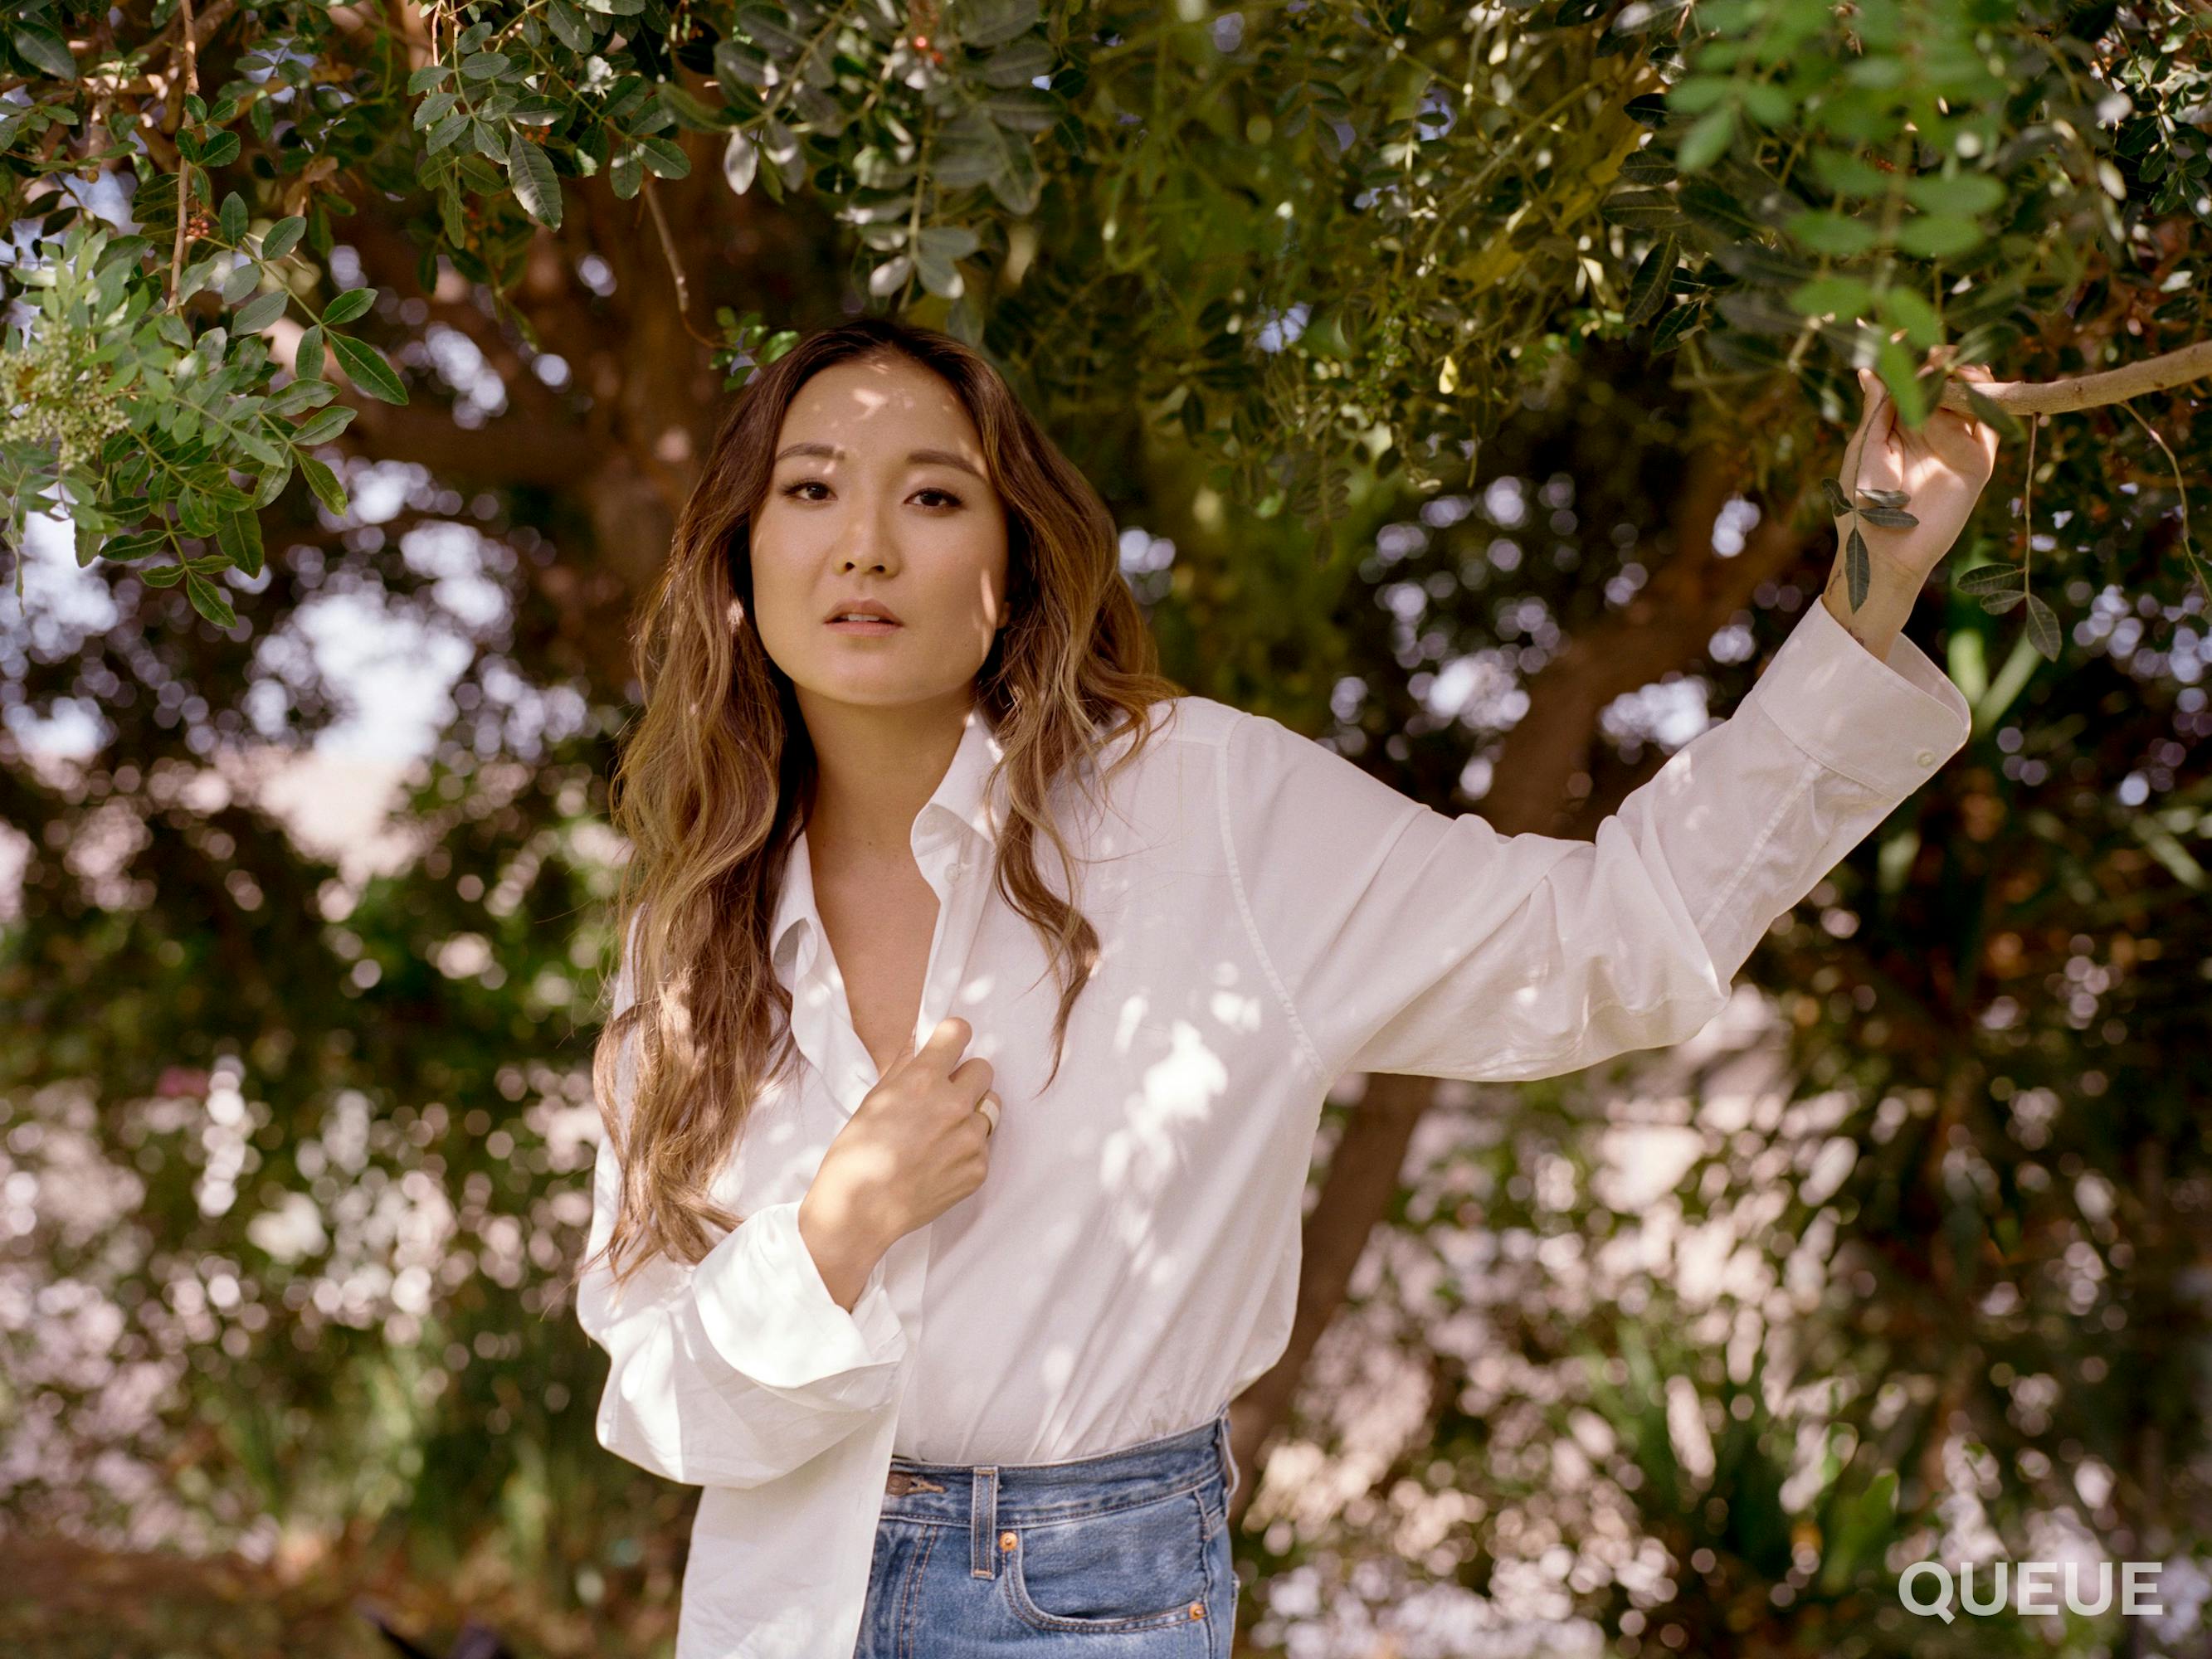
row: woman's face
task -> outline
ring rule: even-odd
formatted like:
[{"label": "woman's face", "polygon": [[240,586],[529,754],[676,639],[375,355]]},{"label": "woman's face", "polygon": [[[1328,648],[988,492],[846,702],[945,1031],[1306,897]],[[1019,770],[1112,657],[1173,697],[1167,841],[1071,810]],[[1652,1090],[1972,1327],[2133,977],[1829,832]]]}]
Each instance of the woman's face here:
[{"label": "woman's face", "polygon": [[[952,695],[972,683],[1008,612],[1004,604],[1008,552],[1005,508],[988,479],[981,439],[962,402],[942,380],[900,356],[847,361],[815,374],[800,387],[784,419],[767,496],[750,535],[754,623],[767,653],[802,692],[836,702],[884,707],[914,703]],[[878,600],[899,624],[875,633],[837,629],[829,619],[852,601]]]}]

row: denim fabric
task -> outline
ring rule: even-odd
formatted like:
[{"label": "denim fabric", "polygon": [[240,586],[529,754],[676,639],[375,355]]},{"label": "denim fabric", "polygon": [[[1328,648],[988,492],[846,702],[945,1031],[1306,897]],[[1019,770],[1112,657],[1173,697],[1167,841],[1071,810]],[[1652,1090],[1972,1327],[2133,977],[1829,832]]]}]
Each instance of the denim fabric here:
[{"label": "denim fabric", "polygon": [[1226,1514],[1237,1480],[1225,1408],[1210,1421],[1176,1434],[1091,1457],[1052,1463],[966,1467],[892,1460],[877,1534],[868,1595],[854,1659],[993,1659],[1008,1654],[1110,1659],[1229,1659],[1237,1593]]}]

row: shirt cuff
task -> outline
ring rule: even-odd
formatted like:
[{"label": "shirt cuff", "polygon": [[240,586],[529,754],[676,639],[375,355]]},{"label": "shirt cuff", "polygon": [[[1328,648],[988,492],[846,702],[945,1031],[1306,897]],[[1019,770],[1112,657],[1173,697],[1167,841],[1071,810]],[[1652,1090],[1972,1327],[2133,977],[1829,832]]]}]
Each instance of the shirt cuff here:
[{"label": "shirt cuff", "polygon": [[863,1368],[895,1365],[905,1355],[905,1336],[884,1283],[884,1260],[879,1259],[850,1313],[834,1300],[798,1227],[799,1200],[763,1206],[714,1246],[697,1266],[693,1291],[707,1335],[723,1359],[750,1380],[767,1387],[797,1390]]},{"label": "shirt cuff", "polygon": [[1882,660],[1851,635],[1817,596],[1807,616],[1796,624],[1747,695],[1796,744],[1817,762],[1887,797],[1901,800],[1918,788],[1972,734],[1972,710],[1965,697],[1942,671],[1900,630]]}]

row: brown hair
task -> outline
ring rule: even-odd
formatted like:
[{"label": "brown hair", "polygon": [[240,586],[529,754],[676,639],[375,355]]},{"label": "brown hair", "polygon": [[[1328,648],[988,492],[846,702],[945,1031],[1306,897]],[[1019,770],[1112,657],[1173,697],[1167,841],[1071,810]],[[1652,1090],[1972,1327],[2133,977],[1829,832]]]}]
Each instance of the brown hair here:
[{"label": "brown hair", "polygon": [[1119,568],[1116,528],[1100,495],[1037,426],[987,358],[949,334],[866,316],[816,332],[754,374],[724,418],[675,529],[670,557],[639,619],[635,641],[644,707],[626,738],[612,783],[611,819],[630,845],[611,919],[624,946],[617,1010],[598,1036],[592,1070],[601,1115],[623,1170],[621,1210],[605,1249],[618,1284],[658,1249],[692,1264],[740,1220],[709,1193],[773,1065],[796,1062],[787,1030],[771,1053],[772,1008],[788,1021],[791,1000],[769,961],[769,934],[785,860],[812,800],[816,763],[788,678],[769,659],[752,627],[749,528],[771,484],[775,446],[794,396],[812,375],[836,363],[899,353],[946,381],[972,417],[1007,520],[1009,617],[977,674],[974,694],[1004,750],[991,781],[1003,780],[1008,810],[993,871],[997,890],[1038,930],[1062,985],[1053,1033],[1055,1076],[1070,1012],[1096,965],[1099,940],[1089,921],[1039,878],[1035,854],[1042,834],[1069,871],[1074,860],[1047,812],[1047,788],[1066,770],[1084,770],[1125,730],[1134,738],[1116,771],[1142,750],[1149,705],[1182,692],[1158,672],[1157,645]]}]

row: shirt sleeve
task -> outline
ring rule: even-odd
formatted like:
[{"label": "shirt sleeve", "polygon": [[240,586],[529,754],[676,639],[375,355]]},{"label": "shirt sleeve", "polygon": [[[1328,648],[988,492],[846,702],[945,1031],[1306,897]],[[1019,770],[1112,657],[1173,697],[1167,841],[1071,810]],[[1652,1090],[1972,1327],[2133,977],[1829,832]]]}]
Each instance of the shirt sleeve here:
[{"label": "shirt sleeve", "polygon": [[1967,740],[1972,722],[1966,698],[1902,633],[1880,661],[1816,599],[1731,716],[1680,749],[1584,842],[1527,833],[1503,836],[1476,813],[1448,817],[1397,792],[1340,756],[1263,716],[1243,715],[1221,749],[1221,816],[1231,870],[1261,964],[1301,1050],[1325,1077],[1360,1071],[1518,1082],[1571,1072],[1630,1050],[1668,1045],[1695,1034],[1727,1002],[1732,981],[1762,934]]},{"label": "shirt sleeve", "polygon": [[[657,1252],[617,1291],[604,1260],[583,1274],[576,1289],[579,1322],[612,1361],[596,1419],[597,1437],[605,1449],[665,1477],[687,1485],[750,1487],[788,1473],[849,1434],[891,1399],[907,1343],[878,1263],[849,1313],[833,1298],[798,1228],[798,1200],[757,1207],[692,1267]],[[588,1251],[596,1253],[612,1233],[619,1198],[621,1170],[604,1136],[596,1158]],[[625,1043],[617,1085],[626,1113],[635,1076],[634,1043]],[[626,967],[613,1004],[617,1013],[631,1000]]]}]

